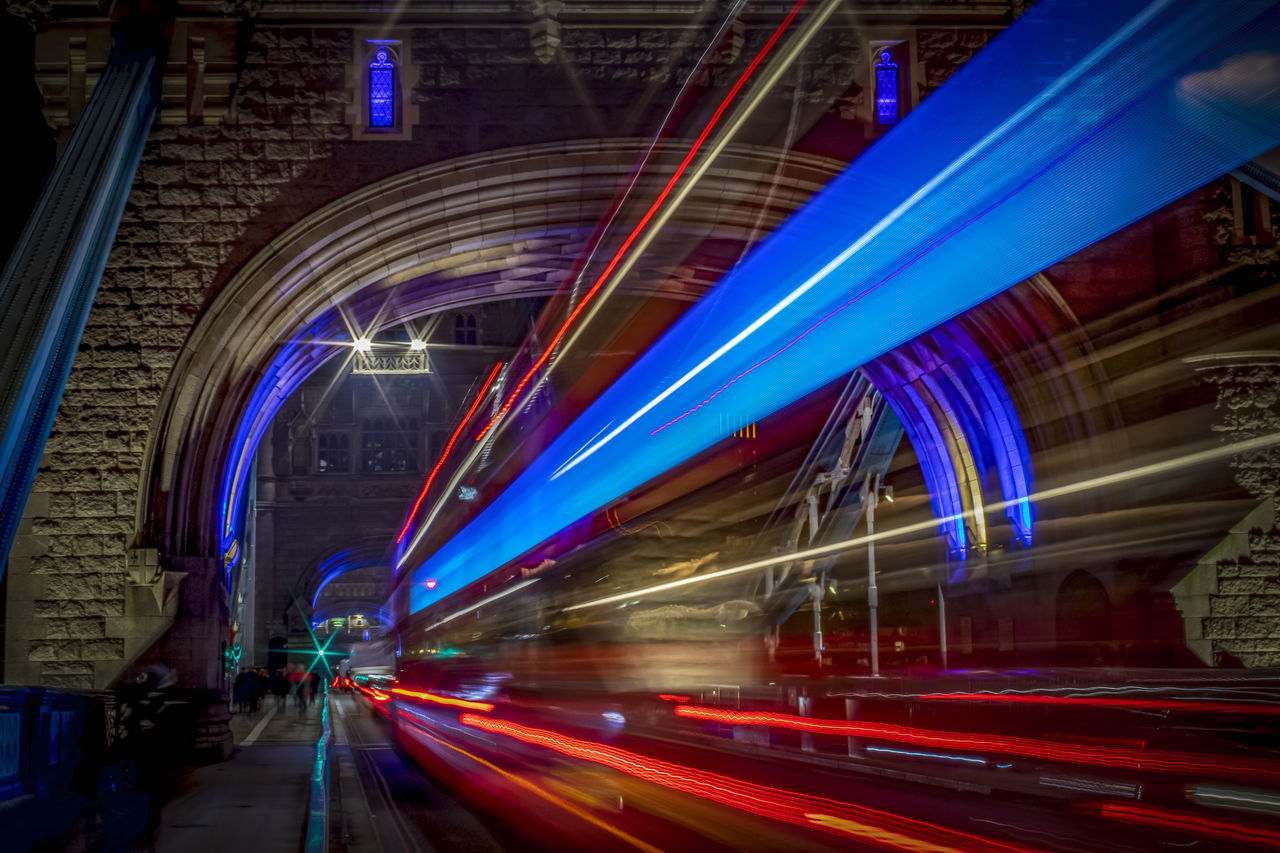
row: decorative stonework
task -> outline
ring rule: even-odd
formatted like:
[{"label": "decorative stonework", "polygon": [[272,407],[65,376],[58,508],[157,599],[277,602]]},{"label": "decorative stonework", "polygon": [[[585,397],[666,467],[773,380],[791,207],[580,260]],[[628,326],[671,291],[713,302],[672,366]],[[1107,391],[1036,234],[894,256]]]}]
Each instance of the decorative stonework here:
[{"label": "decorative stonework", "polygon": [[[1276,496],[1280,489],[1280,448],[1272,447],[1233,456],[1230,463],[1238,484],[1261,502],[1233,528],[1225,540],[1201,560],[1194,571],[1173,589],[1186,623],[1188,644],[1209,665],[1280,666],[1280,530],[1276,522]],[[1218,420],[1211,428],[1233,443],[1280,432],[1280,352],[1230,353],[1196,360],[1204,380],[1218,387]]]}]

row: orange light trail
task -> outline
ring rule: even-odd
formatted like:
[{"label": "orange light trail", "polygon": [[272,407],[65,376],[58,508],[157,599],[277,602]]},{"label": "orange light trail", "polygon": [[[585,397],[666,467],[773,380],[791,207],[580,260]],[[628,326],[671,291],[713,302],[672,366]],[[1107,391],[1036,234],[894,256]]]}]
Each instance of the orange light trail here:
[{"label": "orange light trail", "polygon": [[765,817],[871,843],[888,849],[927,853],[1028,853],[1029,848],[999,842],[870,808],[764,786],[655,759],[620,749],[564,736],[554,732],[465,713],[459,719],[465,725],[498,734],[601,765],[661,786]]},{"label": "orange light trail", "polygon": [[410,512],[396,540],[397,545],[401,543],[409,530],[418,511],[440,469],[449,456],[460,434],[483,400],[504,362],[498,362],[491,371],[468,410],[451,435],[441,456],[431,471]]},{"label": "orange light trail", "polygon": [[862,737],[943,749],[959,749],[1046,760],[1077,765],[1116,767],[1129,770],[1168,773],[1200,773],[1220,778],[1240,776],[1280,780],[1280,767],[1272,762],[1244,759],[1220,758],[1210,761],[1194,755],[1120,747],[1108,748],[1019,737],[917,729],[899,725],[822,719],[767,712],[741,712],[682,705],[673,709],[676,716],[725,724],[766,726],[826,735]]},{"label": "orange light trail", "polygon": [[762,61],[789,27],[807,0],[797,0],[779,25],[732,86],[660,193],[628,235],[604,269],[561,325],[541,354],[521,378],[498,412],[479,433],[475,441],[481,441],[495,423],[504,417],[533,376],[541,369],[560,343],[570,327],[599,291],[635,241],[665,201],[731,103]]},{"label": "orange light trail", "polygon": [[664,853],[661,850],[623,831],[604,822],[578,806],[551,793],[523,778],[511,773],[468,751],[447,742],[430,733],[420,722],[401,711],[400,716],[402,723],[410,728],[415,737],[428,739],[468,758],[525,790],[569,812],[579,818],[625,841],[629,844],[648,853]]},{"label": "orange light trail", "polygon": [[1135,699],[1120,697],[1076,697],[1027,694],[956,693],[954,694],[923,694],[920,699],[1039,704],[1056,704],[1103,707],[1112,707],[1118,709],[1187,711],[1201,711],[1225,713],[1244,713],[1273,715],[1280,714],[1280,706],[1254,703],[1233,703],[1198,700],[1180,701],[1176,700]]},{"label": "orange light trail", "polygon": [[416,692],[401,688],[393,688],[390,693],[417,699],[436,704],[486,712],[490,712],[495,708],[493,704],[460,699],[424,692]]},{"label": "orange light trail", "polygon": [[1188,832],[1198,836],[1209,836],[1234,842],[1280,850],[1280,832],[1270,829],[1244,825],[1189,813],[1137,805],[1106,803],[1098,807],[1103,816],[1112,819]]}]

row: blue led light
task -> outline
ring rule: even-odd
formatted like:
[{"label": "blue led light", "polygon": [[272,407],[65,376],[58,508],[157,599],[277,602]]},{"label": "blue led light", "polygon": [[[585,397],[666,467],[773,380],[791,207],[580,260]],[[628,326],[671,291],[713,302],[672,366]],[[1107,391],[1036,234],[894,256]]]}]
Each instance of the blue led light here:
[{"label": "blue led light", "polygon": [[1241,74],[1240,63],[1280,42],[1280,18],[1271,2],[1224,2],[1105,0],[1063,3],[1042,0],[751,253],[673,327],[475,519],[414,570],[409,608],[418,611],[525,553],[553,534],[723,438],[721,411],[752,421],[763,417],[1280,143],[1280,110],[1274,80],[1260,85]]},{"label": "blue led light", "polygon": [[867,752],[892,754],[905,756],[976,764],[986,766],[986,761],[980,758],[973,757],[903,750],[893,748],[869,746],[865,748]]}]

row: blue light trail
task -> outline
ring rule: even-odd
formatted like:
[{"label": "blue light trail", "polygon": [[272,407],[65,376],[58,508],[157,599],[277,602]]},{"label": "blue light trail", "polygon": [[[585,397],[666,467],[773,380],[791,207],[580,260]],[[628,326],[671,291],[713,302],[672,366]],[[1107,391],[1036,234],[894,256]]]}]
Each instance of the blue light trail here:
[{"label": "blue light trail", "polygon": [[1280,143],[1280,13],[1275,2],[1042,0],[768,238],[660,339],[479,516],[414,570],[409,609],[416,612],[519,557],[541,541],[724,438],[720,423],[756,421]]}]

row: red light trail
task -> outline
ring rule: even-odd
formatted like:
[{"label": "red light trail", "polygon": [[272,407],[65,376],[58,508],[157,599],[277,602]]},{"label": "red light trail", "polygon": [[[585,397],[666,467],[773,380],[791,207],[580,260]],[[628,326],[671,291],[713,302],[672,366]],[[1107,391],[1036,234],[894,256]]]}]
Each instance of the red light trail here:
[{"label": "red light trail", "polygon": [[765,817],[892,849],[926,853],[1028,853],[1029,848],[1003,843],[878,810],[764,786],[643,756],[635,753],[505,721],[463,713],[459,719],[462,724],[547,748],[568,756],[592,762],[662,786]]},{"label": "red light trail", "polygon": [[920,699],[1039,704],[1054,704],[1105,707],[1120,709],[1145,710],[1202,711],[1225,713],[1244,713],[1273,715],[1280,714],[1280,705],[1253,704],[1195,700],[1181,701],[1175,700],[1135,699],[1120,697],[1079,697],[1020,694],[958,693],[954,694],[924,694]]},{"label": "red light trail", "polygon": [[420,721],[402,711],[399,715],[401,724],[407,727],[413,737],[422,742],[423,738],[468,758],[522,789],[559,807],[579,818],[625,841],[629,844],[648,853],[664,853],[661,850],[599,819],[581,807],[562,798],[529,781],[509,772],[466,750],[445,741],[431,733]]},{"label": "red light trail", "polygon": [[396,695],[413,698],[436,704],[486,712],[493,711],[494,704],[460,699],[424,692],[416,692],[401,688],[393,688],[390,692]]},{"label": "red light trail", "polygon": [[604,269],[561,325],[541,354],[521,378],[498,412],[479,433],[475,441],[481,441],[495,423],[507,414],[516,399],[532,378],[545,364],[573,323],[599,291],[635,241],[665,201],[729,106],[766,56],[789,27],[807,0],[797,0],[779,25],[732,86],[660,193],[628,235]]},{"label": "red light trail", "polygon": [[462,431],[482,402],[503,364],[499,361],[491,371],[468,410],[451,435],[441,456],[431,471],[410,512],[396,540],[397,545],[401,543],[409,530],[418,511],[440,469],[449,456],[453,447]]},{"label": "red light trail", "polygon": [[1145,806],[1113,803],[1104,803],[1098,809],[1104,817],[1117,820],[1188,832],[1201,837],[1206,836],[1273,849],[1280,849],[1280,831],[1258,827],[1253,827],[1200,815]]},{"label": "red light trail", "polygon": [[682,705],[673,709],[676,716],[725,724],[766,726],[826,735],[862,737],[936,748],[981,751],[1003,755],[1025,757],[1078,765],[1116,767],[1130,770],[1169,773],[1198,773],[1220,778],[1241,776],[1280,780],[1280,766],[1267,761],[1227,758],[1207,760],[1195,755],[1119,747],[1109,748],[1039,740],[1021,737],[925,730],[890,724],[829,720],[766,712],[741,712]]}]

